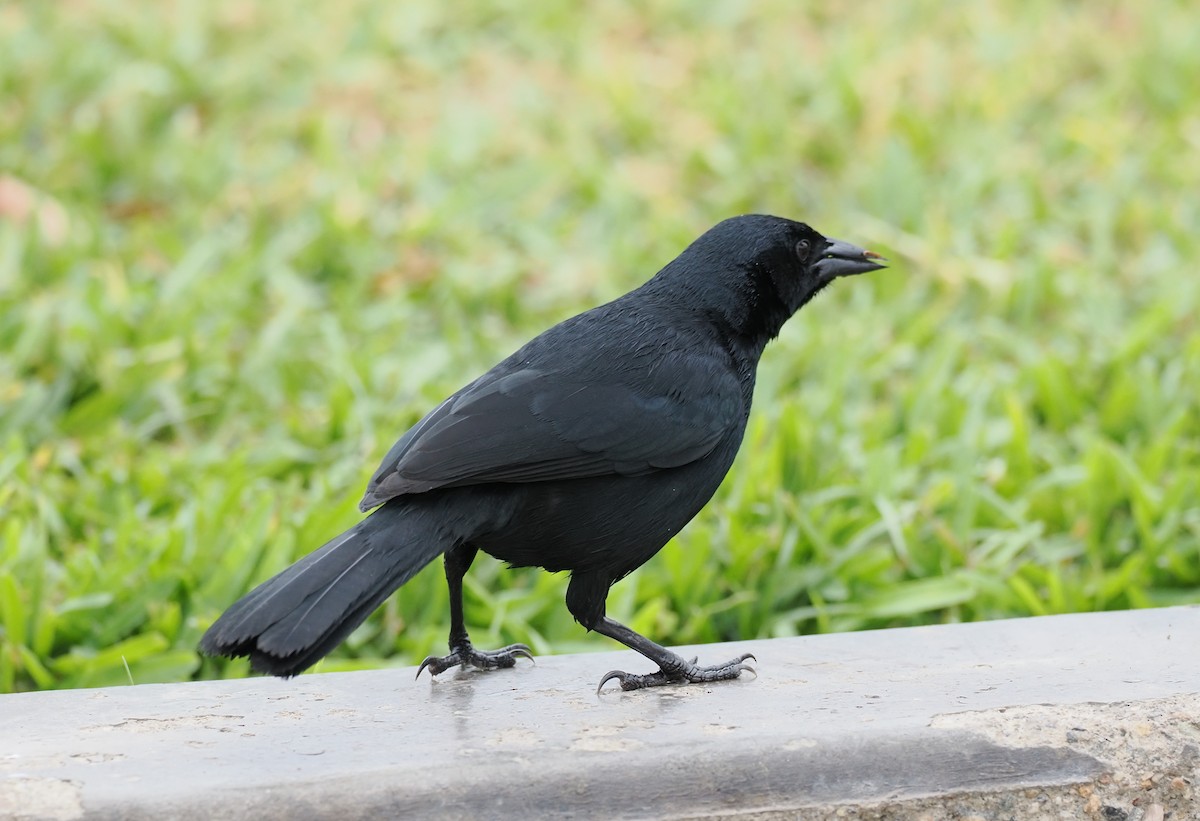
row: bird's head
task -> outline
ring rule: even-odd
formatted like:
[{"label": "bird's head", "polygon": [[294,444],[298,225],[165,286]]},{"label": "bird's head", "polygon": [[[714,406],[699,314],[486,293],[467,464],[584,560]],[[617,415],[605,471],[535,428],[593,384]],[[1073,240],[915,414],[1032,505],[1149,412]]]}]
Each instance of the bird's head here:
[{"label": "bird's head", "polygon": [[835,279],[882,269],[886,260],[878,254],[844,241],[826,237],[806,224],[779,217],[763,215],[743,215],[722,221],[701,236],[668,268],[683,273],[709,295],[709,309],[720,313],[739,335],[761,339],[762,343],[778,334],[785,321]]},{"label": "bird's head", "polygon": [[739,267],[763,278],[758,284],[763,290],[774,290],[793,312],[799,308],[821,289],[837,278],[865,273],[883,268],[886,260],[878,254],[847,242],[827,237],[804,223],[767,215],[746,215],[725,220],[706,233],[701,239],[711,238]]}]

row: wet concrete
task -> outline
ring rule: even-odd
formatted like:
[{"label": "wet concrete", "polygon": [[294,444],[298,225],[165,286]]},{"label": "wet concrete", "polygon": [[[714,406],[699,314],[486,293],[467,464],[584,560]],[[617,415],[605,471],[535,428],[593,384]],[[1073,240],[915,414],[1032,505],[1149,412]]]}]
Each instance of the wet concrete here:
[{"label": "wet concrete", "polygon": [[627,652],[552,657],[490,673],[462,671],[413,682],[414,668],[354,673],[21,694],[0,697],[0,818],[140,818],[594,817],[1002,818],[1115,818],[1191,806],[1200,751],[1200,608],[1167,608],[736,643],[692,648],[707,664],[752,651],[760,675],[712,685],[594,694],[595,681],[611,668],[648,672],[645,660]]}]

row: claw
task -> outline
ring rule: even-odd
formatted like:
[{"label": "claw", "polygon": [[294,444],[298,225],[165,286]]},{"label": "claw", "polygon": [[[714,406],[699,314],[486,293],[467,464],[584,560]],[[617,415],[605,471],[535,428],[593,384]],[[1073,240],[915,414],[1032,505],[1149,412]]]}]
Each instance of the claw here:
[{"label": "claw", "polygon": [[743,664],[739,664],[737,667],[737,673],[739,677],[742,672],[749,672],[754,674],[755,678],[757,678],[757,669],[749,665]]},{"label": "claw", "polygon": [[462,646],[452,647],[450,654],[442,657],[429,656],[420,665],[416,674],[417,679],[426,668],[430,670],[431,676],[435,676],[455,666],[469,666],[484,670],[514,667],[518,658],[525,658],[536,663],[529,647],[523,644],[515,644],[493,651],[478,651],[468,643]]},{"label": "claw", "polygon": [[606,674],[600,681],[596,691],[597,695],[599,695],[605,683],[615,678],[620,680],[623,686],[625,674],[624,672],[614,670]]},{"label": "claw", "polygon": [[444,659],[439,657],[429,656],[423,660],[416,673],[415,679],[419,679],[422,672],[428,667],[431,671],[431,676],[435,676],[444,670],[438,669],[439,665]]},{"label": "claw", "polygon": [[697,657],[685,663],[682,668],[671,672],[661,669],[651,674],[637,675],[617,670],[611,671],[602,678],[597,688],[597,696],[608,681],[615,679],[619,681],[622,690],[627,691],[671,684],[694,683],[706,683],[738,678],[743,672],[752,672],[757,679],[757,669],[743,662],[749,660],[758,661],[752,653],[746,653],[724,664],[705,667],[696,666]]}]

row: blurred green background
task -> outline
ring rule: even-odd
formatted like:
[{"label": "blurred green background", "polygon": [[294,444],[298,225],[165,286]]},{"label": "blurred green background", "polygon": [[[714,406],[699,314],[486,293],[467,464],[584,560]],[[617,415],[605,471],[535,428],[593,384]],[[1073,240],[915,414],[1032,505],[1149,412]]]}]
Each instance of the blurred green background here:
[{"label": "blurred green background", "polygon": [[[797,317],[765,355],[750,433],[718,498],[648,566],[613,589],[609,613],[669,644],[1200,601],[1200,90],[1194,7],[1184,2],[758,3],[488,3],[373,0],[146,2],[31,0],[0,5],[0,691],[244,675],[245,663],[199,659],[193,647],[204,628],[244,591],[354,522],[361,488],[391,442],[434,404],[546,326],[640,284],[713,222],[748,210],[791,216],[892,257],[892,269],[840,283]],[[567,579],[479,559],[468,578],[468,620],[478,646],[523,640],[542,653],[615,648],[574,624],[561,601]],[[439,562],[408,584],[318,670],[409,664],[443,649],[449,616]]]}]

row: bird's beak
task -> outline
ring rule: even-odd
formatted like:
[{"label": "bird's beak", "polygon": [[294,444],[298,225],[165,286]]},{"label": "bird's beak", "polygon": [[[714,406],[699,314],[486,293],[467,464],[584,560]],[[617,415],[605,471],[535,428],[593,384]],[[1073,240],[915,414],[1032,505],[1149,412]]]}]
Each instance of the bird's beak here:
[{"label": "bird's beak", "polygon": [[827,239],[827,243],[813,267],[818,276],[823,280],[828,281],[838,277],[860,274],[884,268],[886,259],[878,254],[846,242],[834,239]]}]

